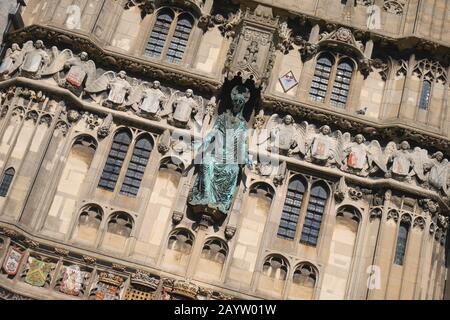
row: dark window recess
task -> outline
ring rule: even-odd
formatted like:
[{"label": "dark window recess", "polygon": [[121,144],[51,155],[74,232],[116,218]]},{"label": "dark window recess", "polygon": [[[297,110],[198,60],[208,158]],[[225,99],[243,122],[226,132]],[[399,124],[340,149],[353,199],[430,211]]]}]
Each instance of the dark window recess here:
[{"label": "dark window recess", "polygon": [[126,157],[129,146],[131,142],[131,137],[130,133],[124,131],[116,134],[109,154],[99,182],[99,187],[110,191],[114,191],[115,187],[121,171],[125,157]]},{"label": "dark window recess", "polygon": [[324,103],[327,92],[332,66],[332,60],[325,56],[323,56],[318,59],[310,91],[310,95],[311,99],[320,102]]},{"label": "dark window recess", "polygon": [[179,63],[182,61],[188,42],[191,31],[192,31],[193,23],[192,19],[187,15],[181,15],[178,20],[175,30],[174,34],[169,45],[168,51],[166,55],[166,61],[174,63]]},{"label": "dark window recess", "polygon": [[169,11],[162,11],[158,16],[153,29],[145,51],[145,55],[156,58],[161,56],[165,43],[167,39],[170,28],[173,21],[173,13]]},{"label": "dark window recess", "polygon": [[153,146],[150,138],[146,137],[138,140],[136,143],[131,160],[128,167],[124,181],[121,188],[121,194],[132,196],[137,196],[144,174]]},{"label": "dark window recess", "polygon": [[430,98],[431,96],[431,82],[427,80],[426,79],[423,83],[419,104],[419,109],[424,110],[428,110]]},{"label": "dark window recess", "polygon": [[336,107],[345,108],[347,100],[349,94],[351,78],[352,78],[353,68],[351,63],[345,61],[338,64],[336,76],[334,83],[333,88],[330,99],[330,104]]},{"label": "dark window recess", "polygon": [[295,178],[289,183],[288,190],[283,209],[282,213],[279,227],[277,235],[281,238],[290,240],[294,239],[297,227],[298,222],[303,198],[305,190],[305,185],[299,178]]},{"label": "dark window recess", "polygon": [[407,240],[409,231],[409,225],[405,223],[401,223],[399,229],[397,240],[395,256],[395,261],[393,262],[397,265],[403,265],[405,253],[406,251]]},{"label": "dark window recess", "polygon": [[12,168],[8,168],[5,172],[2,179],[0,186],[0,197],[6,197],[8,193],[9,189],[15,174],[15,170]]},{"label": "dark window recess", "polygon": [[328,193],[325,188],[319,185],[320,186],[314,186],[311,191],[311,195],[309,200],[306,214],[302,232],[300,242],[304,244],[312,246],[316,246],[319,234],[324,211],[328,197]]}]

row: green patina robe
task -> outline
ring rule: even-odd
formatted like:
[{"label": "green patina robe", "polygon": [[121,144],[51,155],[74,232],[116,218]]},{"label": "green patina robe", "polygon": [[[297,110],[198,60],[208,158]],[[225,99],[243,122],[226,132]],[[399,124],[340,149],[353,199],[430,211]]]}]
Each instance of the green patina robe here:
[{"label": "green patina robe", "polygon": [[213,128],[208,134],[199,150],[203,155],[202,161],[198,166],[198,174],[192,193],[190,205],[203,205],[215,208],[222,213],[226,215],[230,208],[236,190],[241,167],[249,163],[248,150],[248,143],[247,122],[240,113],[235,116],[229,110],[219,116]]}]

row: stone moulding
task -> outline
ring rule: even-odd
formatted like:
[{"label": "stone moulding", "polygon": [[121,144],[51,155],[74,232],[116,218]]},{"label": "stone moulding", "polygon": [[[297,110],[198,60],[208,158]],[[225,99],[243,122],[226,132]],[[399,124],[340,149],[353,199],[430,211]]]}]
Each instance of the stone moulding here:
[{"label": "stone moulding", "polygon": [[[74,253],[70,260],[72,264],[75,256],[79,257],[75,263],[80,266],[85,265],[92,269],[97,266],[99,273],[99,280],[116,285],[122,284],[124,280],[123,277],[130,279],[131,283],[145,285],[157,289],[162,279],[166,287],[167,286],[171,287],[172,292],[195,299],[198,293],[202,293],[208,291],[207,287],[203,287],[204,283],[195,284],[178,279],[176,275],[147,266],[138,266],[136,262],[126,261],[121,261],[120,265],[111,261],[106,264],[110,265],[111,272],[105,271],[105,260],[101,259],[97,259],[87,255],[85,250],[79,249],[72,247],[71,253]],[[32,249],[35,254],[45,250],[45,255],[53,255],[56,260],[60,258],[57,252],[63,250],[61,244],[53,240],[47,240],[40,237],[39,241],[52,250],[48,251],[41,248]],[[21,292],[14,292],[11,288],[7,288],[4,283],[0,280],[0,299],[16,300],[21,299],[33,299],[23,295]],[[8,223],[0,222],[0,234],[7,234],[7,230],[12,230],[21,236],[20,238],[27,239],[31,236],[28,232],[12,226]],[[227,299],[233,299],[235,296],[219,292],[214,293]],[[25,248],[29,248],[24,240],[18,240],[16,244],[18,244]],[[251,299],[252,297],[236,292],[236,295],[244,299]],[[120,276],[116,275],[112,270],[123,269]],[[232,288],[229,290],[222,288],[227,291],[233,292]],[[121,267],[114,269],[114,265]],[[41,294],[45,295],[45,291]]]},{"label": "stone moulding", "polygon": [[108,71],[112,68],[117,69],[123,69],[131,73],[175,83],[182,86],[189,86],[199,92],[210,94],[217,92],[221,84],[218,80],[209,78],[192,73],[192,70],[186,71],[155,63],[146,59],[128,56],[115,52],[101,48],[99,43],[95,40],[87,35],[75,34],[65,31],[67,30],[47,26],[33,25],[9,34],[6,38],[4,42],[17,42],[24,43],[27,41],[37,39],[43,39],[46,43],[62,47],[66,46],[71,48],[76,51],[86,51],[98,65],[105,67]]},{"label": "stone moulding", "polygon": [[326,124],[337,128],[355,133],[363,133],[370,137],[379,137],[383,139],[389,140],[393,138],[400,140],[409,140],[417,143],[426,145],[437,150],[441,151],[448,156],[450,156],[450,140],[431,133],[416,129],[417,128],[400,123],[381,124],[363,119],[340,114],[332,111],[283,99],[279,97],[271,95],[267,95],[263,97],[263,105],[265,110],[269,110],[274,112],[287,113],[306,121],[314,121],[322,124]]}]

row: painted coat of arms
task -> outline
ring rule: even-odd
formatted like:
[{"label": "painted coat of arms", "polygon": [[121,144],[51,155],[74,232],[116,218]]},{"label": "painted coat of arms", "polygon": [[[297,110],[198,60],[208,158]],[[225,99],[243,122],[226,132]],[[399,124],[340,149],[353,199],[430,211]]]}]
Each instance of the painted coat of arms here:
[{"label": "painted coat of arms", "polygon": [[17,249],[13,247],[10,247],[4,261],[3,266],[4,271],[9,275],[12,276],[16,275],[19,269],[21,261],[23,257],[23,252],[22,252]]},{"label": "painted coat of arms", "polygon": [[89,277],[89,273],[81,271],[79,265],[74,265],[63,268],[63,274],[61,282],[60,291],[64,293],[69,295],[78,296],[82,293],[83,287],[85,280]]},{"label": "painted coat of arms", "polygon": [[119,298],[121,287],[124,281],[124,279],[118,276],[108,273],[102,272],[100,275],[95,294],[95,300],[118,300]]},{"label": "painted coat of arms", "polygon": [[54,263],[47,263],[32,257],[30,257],[28,261],[28,269],[25,278],[25,282],[31,285],[39,287],[43,287],[45,284],[50,273],[54,266]]}]

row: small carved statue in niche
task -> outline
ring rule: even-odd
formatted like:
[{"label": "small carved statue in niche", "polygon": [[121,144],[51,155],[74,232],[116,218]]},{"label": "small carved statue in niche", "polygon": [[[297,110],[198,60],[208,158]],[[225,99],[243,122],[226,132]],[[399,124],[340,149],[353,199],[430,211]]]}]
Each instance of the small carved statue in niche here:
[{"label": "small carved statue in niche", "polygon": [[201,105],[200,100],[194,97],[193,90],[187,89],[185,93],[180,95],[180,93],[174,95],[176,100],[172,103],[173,113],[169,116],[168,123],[177,127],[184,128],[190,128],[189,122],[192,116],[198,114]]},{"label": "small carved statue in niche", "polygon": [[10,77],[19,67],[21,65],[23,58],[23,53],[20,47],[17,43],[13,43],[15,44],[12,44],[11,48],[7,50],[6,55],[3,61],[0,66],[0,79],[6,79]]},{"label": "small carved statue in niche", "polygon": [[282,155],[286,155],[291,156],[300,152],[303,156],[306,152],[306,148],[304,136],[305,128],[306,128],[307,124],[303,123],[301,128],[295,123],[293,118],[290,114],[282,118],[277,114],[272,115],[267,124],[267,132],[262,133],[258,142],[258,146],[269,140],[269,145],[267,146],[267,150],[273,152],[277,152]]},{"label": "small carved statue in niche", "polygon": [[253,66],[257,66],[258,59],[259,45],[257,41],[253,40],[248,46],[246,50],[245,54],[243,58],[243,64],[247,64]]},{"label": "small carved statue in niche", "polygon": [[42,40],[38,40],[33,44],[31,40],[24,45],[24,56],[22,64],[19,69],[22,76],[33,78],[40,78],[40,73],[45,66],[51,61],[48,55],[45,50],[45,47]]},{"label": "small carved statue in niche", "polygon": [[111,71],[106,72],[89,86],[86,87],[86,92],[91,93],[99,93],[105,91],[109,91],[103,105],[109,108],[115,108],[113,109],[123,110],[125,106],[126,99],[131,90],[131,85],[126,79],[126,71],[120,71],[117,75]]}]

